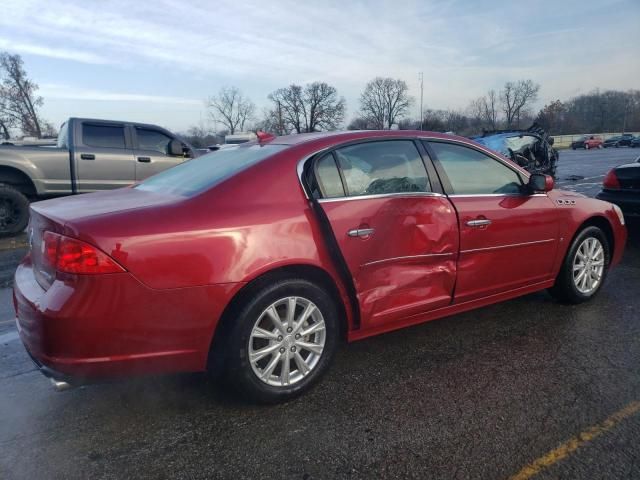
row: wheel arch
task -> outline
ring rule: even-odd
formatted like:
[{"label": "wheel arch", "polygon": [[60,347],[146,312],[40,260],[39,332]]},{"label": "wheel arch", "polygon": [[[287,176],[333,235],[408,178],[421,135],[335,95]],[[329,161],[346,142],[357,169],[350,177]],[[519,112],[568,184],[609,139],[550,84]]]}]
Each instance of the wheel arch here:
[{"label": "wheel arch", "polygon": [[9,166],[0,165],[0,183],[8,185],[28,196],[34,196],[38,193],[34,183],[30,177],[20,169]]},{"label": "wheel arch", "polygon": [[600,215],[596,215],[585,220],[576,230],[569,245],[571,245],[577,236],[586,228],[592,226],[598,227],[604,233],[609,245],[610,253],[612,257],[615,250],[615,237],[612,225],[606,217]]},{"label": "wheel arch", "polygon": [[335,303],[338,313],[340,325],[340,338],[346,340],[349,327],[348,307],[345,303],[339,286],[329,272],[321,267],[311,264],[289,264],[291,265],[280,266],[263,273],[253,278],[236,293],[224,309],[217,324],[210,343],[207,365],[207,369],[214,372],[223,370],[225,360],[224,355],[224,341],[233,326],[234,315],[255,289],[282,279],[293,278],[304,279],[324,287]]}]

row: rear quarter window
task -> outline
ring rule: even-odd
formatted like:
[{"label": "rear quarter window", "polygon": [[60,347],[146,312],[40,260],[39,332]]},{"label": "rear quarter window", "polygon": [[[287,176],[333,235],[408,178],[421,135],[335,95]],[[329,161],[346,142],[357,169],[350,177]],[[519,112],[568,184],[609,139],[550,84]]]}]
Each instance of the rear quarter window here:
[{"label": "rear quarter window", "polygon": [[135,188],[146,191],[184,196],[192,196],[214,186],[223,181],[275,154],[288,147],[284,145],[270,145],[248,144],[233,148],[216,151],[178,165],[151,177],[138,184]]}]

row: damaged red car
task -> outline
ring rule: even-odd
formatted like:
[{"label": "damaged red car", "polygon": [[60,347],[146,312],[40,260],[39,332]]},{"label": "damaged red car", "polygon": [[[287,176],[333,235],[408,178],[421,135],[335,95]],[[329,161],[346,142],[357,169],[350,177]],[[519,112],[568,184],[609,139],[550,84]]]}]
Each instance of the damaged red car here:
[{"label": "damaged red car", "polygon": [[128,188],[34,203],[28,232],[31,251],[15,273],[14,300],[20,337],[35,362],[58,386],[132,375],[206,371],[223,374],[243,393],[263,402],[281,401],[308,389],[326,371],[341,339],[352,341],[547,289],[562,302],[579,303],[591,299],[602,287],[608,272],[621,258],[626,239],[624,217],[616,205],[553,188],[552,177],[528,173],[510,160],[468,139],[436,133],[403,131],[322,133],[277,137],[261,134],[258,141],[191,160]]}]

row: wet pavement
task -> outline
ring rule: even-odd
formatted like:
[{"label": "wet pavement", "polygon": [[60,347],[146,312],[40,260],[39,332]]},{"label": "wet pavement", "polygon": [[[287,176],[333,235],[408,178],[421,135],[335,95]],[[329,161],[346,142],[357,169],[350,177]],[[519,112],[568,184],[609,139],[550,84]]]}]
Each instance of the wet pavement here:
[{"label": "wet pavement", "polygon": [[[587,305],[561,306],[544,292],[344,346],[323,381],[309,393],[286,404],[268,407],[246,404],[200,375],[151,378],[79,388],[57,394],[34,368],[15,335],[10,290],[0,289],[0,479],[67,478],[167,478],[291,478],[295,479],[366,478],[504,479],[520,473],[520,478],[553,479],[640,478],[640,409],[633,409],[640,396],[640,225],[636,223],[622,264],[612,272],[599,296]],[[562,151],[559,178],[573,189],[591,192],[590,180],[563,180],[578,171],[586,178],[606,173],[612,162],[624,163],[629,159],[608,158],[591,166],[593,152]],[[0,250],[0,271],[11,266],[18,254]],[[607,155],[639,152],[622,149],[603,151]],[[544,458],[548,466],[534,468],[538,458]]]}]

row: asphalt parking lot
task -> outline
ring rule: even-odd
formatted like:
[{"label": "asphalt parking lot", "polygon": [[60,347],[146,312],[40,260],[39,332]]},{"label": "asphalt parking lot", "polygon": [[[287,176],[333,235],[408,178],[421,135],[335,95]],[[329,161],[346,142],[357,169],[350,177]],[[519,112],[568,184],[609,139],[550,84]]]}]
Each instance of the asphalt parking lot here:
[{"label": "asphalt parking lot", "polygon": [[[622,264],[612,272],[599,296],[588,305],[561,306],[544,292],[359,342],[342,348],[327,376],[312,392],[286,404],[268,407],[245,404],[199,375],[152,378],[78,388],[57,394],[29,360],[15,333],[10,288],[0,289],[0,479],[84,478],[270,478],[321,479],[325,478],[546,479],[640,478],[640,237],[640,224],[632,224],[630,241]],[[604,174],[615,165],[634,160],[640,150],[620,149],[561,152],[557,185],[589,195],[597,193]],[[25,249],[18,244],[0,251],[0,274],[11,271]]]}]

